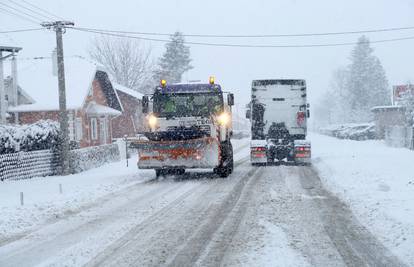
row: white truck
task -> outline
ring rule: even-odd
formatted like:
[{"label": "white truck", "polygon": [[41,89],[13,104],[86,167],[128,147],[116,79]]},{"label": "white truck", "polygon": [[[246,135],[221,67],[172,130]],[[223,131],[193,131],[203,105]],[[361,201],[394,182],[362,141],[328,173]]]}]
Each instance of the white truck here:
[{"label": "white truck", "polygon": [[251,162],[253,165],[260,164],[267,164],[277,162],[287,162],[299,164],[309,164],[311,157],[311,146],[310,142],[306,140],[307,130],[307,120],[310,116],[309,105],[307,102],[307,93],[305,80],[297,79],[271,79],[267,80],[255,80],[252,82],[251,95],[251,101],[248,106],[246,116],[251,122]]},{"label": "white truck", "polygon": [[[168,174],[183,174],[185,170],[193,168],[212,169],[221,177],[227,177],[233,170],[233,151],[231,142],[232,128],[232,119],[231,106],[235,103],[233,94],[223,92],[221,86],[215,83],[214,78],[210,77],[209,83],[168,84],[165,80],[161,80],[161,85],[157,87],[152,95],[143,97],[143,113],[147,115],[147,129],[144,133],[148,140],[138,141],[133,144],[139,150],[138,169],[155,169],[156,176]],[[223,99],[226,94],[228,99]]]}]

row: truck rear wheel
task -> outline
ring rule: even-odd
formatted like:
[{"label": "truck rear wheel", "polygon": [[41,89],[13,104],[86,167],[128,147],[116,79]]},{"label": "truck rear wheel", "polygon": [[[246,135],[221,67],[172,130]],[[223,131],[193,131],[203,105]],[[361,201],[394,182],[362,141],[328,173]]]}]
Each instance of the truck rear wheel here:
[{"label": "truck rear wheel", "polygon": [[234,166],[232,145],[230,141],[227,141],[222,143],[221,161],[220,166],[216,168],[214,172],[218,174],[220,177],[225,178],[229,176],[233,171]]}]

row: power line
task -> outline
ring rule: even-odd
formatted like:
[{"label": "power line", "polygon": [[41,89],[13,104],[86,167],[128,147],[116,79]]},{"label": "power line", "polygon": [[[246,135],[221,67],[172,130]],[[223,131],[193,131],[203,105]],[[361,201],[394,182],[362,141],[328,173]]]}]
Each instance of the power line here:
[{"label": "power line", "polygon": [[67,20],[50,12],[44,9],[29,2],[24,0],[21,0],[21,1],[34,8],[38,10],[43,12],[44,13],[56,18],[60,20]]},{"label": "power line", "polygon": [[39,12],[37,12],[37,11],[27,7],[15,1],[11,0],[8,1],[12,3],[13,3],[13,4],[29,11],[35,14],[48,20],[53,20],[53,18],[49,16],[47,16]]},{"label": "power line", "polygon": [[24,16],[13,12],[9,10],[5,9],[1,7],[0,8],[0,12],[1,12],[11,15],[18,17],[22,19],[38,25],[39,23],[39,22]]},{"label": "power line", "polygon": [[35,20],[42,21],[42,18],[37,17],[33,15],[19,9],[4,3],[1,3],[0,1],[0,5],[4,5],[2,6],[13,10],[15,10],[12,12],[18,12],[20,14],[24,14],[26,16]]},{"label": "power line", "polygon": [[[239,44],[220,43],[200,42],[186,41],[183,43],[190,45],[212,46],[221,47],[228,47],[251,48],[301,48],[324,47],[346,46],[355,45],[359,43],[357,42],[330,43],[320,44],[299,44],[277,45],[261,45]],[[92,33],[117,37],[134,39],[150,41],[162,42],[166,43],[171,41],[169,40],[143,37],[119,34],[82,29],[75,27],[70,28],[79,31]],[[408,36],[410,37],[405,37],[389,39],[378,40],[374,41],[370,41],[369,43],[381,43],[401,41],[406,40],[410,40],[414,39],[414,36]]]},{"label": "power line", "polygon": [[[387,32],[409,30],[414,30],[414,26],[410,26],[408,27],[398,27],[377,29],[361,30],[352,31],[332,32],[307,33],[289,34],[267,34],[245,35],[229,35],[207,34],[183,34],[184,37],[191,37],[214,38],[269,38],[292,37],[300,37],[321,36],[344,35],[356,34],[373,33]],[[82,30],[87,30],[103,32],[109,33],[132,34],[137,35],[160,36],[170,36],[174,34],[170,33],[150,32],[129,31],[113,30],[90,28],[77,27],[77,29]]]},{"label": "power line", "polygon": [[0,34],[15,33],[26,32],[35,31],[44,30],[44,28],[30,28],[28,29],[22,29],[12,30],[4,31],[0,31]]}]

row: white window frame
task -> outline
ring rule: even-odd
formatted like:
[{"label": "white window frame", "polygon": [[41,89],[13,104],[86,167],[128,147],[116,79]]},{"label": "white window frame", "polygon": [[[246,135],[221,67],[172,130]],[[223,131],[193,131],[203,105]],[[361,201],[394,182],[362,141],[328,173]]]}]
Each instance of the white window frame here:
[{"label": "white window frame", "polygon": [[107,120],[106,117],[102,117],[99,119],[100,135],[100,140],[102,144],[107,144],[108,134]]},{"label": "white window frame", "polygon": [[97,118],[91,118],[90,121],[90,130],[91,140],[98,140],[98,127]]},{"label": "white window frame", "polygon": [[83,131],[82,118],[78,117],[75,120],[75,136],[77,141],[79,141],[83,139]]}]

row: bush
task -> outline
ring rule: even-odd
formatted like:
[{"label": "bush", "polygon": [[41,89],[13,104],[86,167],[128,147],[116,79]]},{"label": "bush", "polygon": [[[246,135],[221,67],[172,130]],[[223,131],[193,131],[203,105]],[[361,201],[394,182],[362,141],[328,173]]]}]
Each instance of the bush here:
[{"label": "bush", "polygon": [[13,153],[21,151],[32,151],[56,148],[60,143],[60,132],[59,125],[57,122],[49,120],[44,120],[28,125],[0,125],[0,154]]}]

